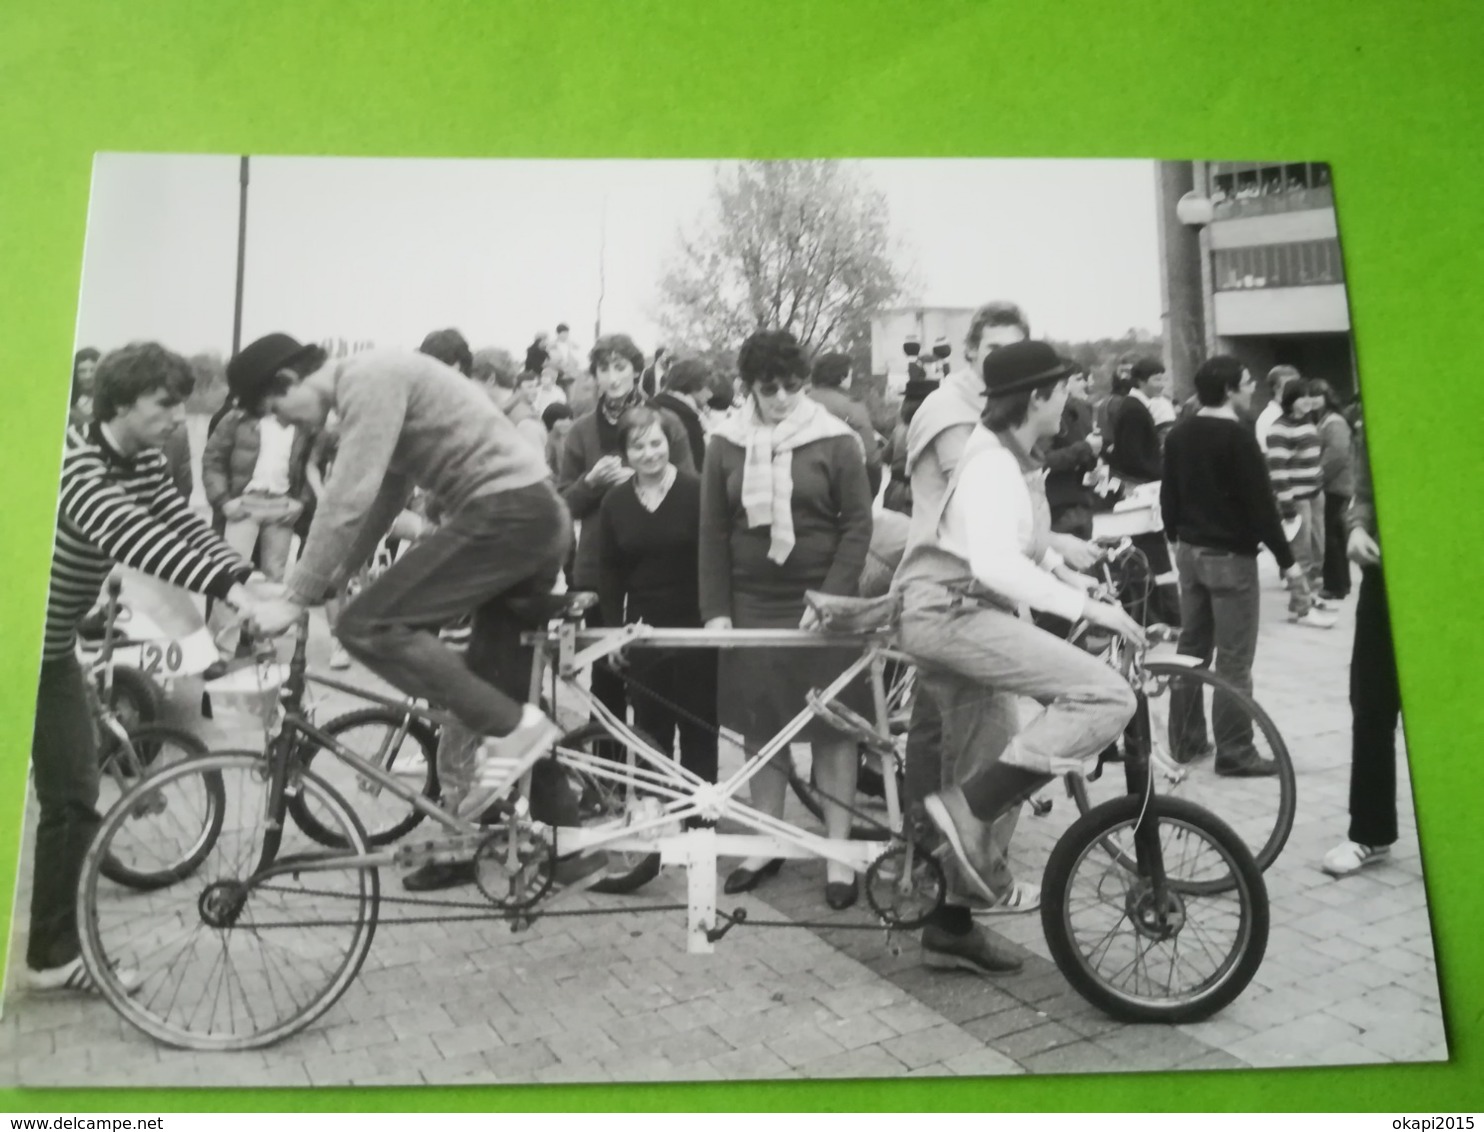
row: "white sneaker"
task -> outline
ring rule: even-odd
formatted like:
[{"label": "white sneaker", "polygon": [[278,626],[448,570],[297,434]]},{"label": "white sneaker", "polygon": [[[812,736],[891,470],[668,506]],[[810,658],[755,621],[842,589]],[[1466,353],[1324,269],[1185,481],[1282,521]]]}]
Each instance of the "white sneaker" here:
[{"label": "white sneaker", "polygon": [[[24,984],[30,991],[41,993],[68,991],[97,994],[101,992],[79,956],[70,962],[57,967],[41,969],[26,968]],[[128,968],[114,966],[114,975],[127,993],[133,995],[144,982],[138,972]]]},{"label": "white sneaker", "polygon": [[1381,862],[1389,856],[1390,846],[1370,847],[1347,840],[1327,853],[1323,859],[1321,867],[1324,872],[1336,878],[1351,875],[1368,866]]},{"label": "white sneaker", "polygon": [[985,907],[975,908],[972,914],[977,917],[992,917],[1030,913],[1039,910],[1041,903],[1041,890],[1039,886],[1025,881],[1015,881],[1010,890],[999,902]]},{"label": "white sneaker", "polygon": [[330,668],[336,670],[345,670],[351,666],[351,658],[343,646],[337,641],[332,648],[329,661]]},{"label": "white sneaker", "polygon": [[1320,612],[1317,606],[1310,608],[1305,614],[1300,615],[1290,611],[1288,616],[1289,622],[1306,627],[1320,629],[1332,629],[1337,624],[1335,617]]},{"label": "white sneaker", "polygon": [[557,724],[532,704],[523,705],[521,724],[507,736],[486,738],[477,752],[478,763],[472,787],[459,808],[460,817],[471,818],[483,813],[496,800],[509,792],[535,763],[546,754],[562,733]]}]

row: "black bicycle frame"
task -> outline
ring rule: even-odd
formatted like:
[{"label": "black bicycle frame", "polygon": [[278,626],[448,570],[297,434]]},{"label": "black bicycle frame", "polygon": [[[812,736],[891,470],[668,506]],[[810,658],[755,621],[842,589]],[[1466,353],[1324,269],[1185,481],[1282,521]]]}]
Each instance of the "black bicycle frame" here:
[{"label": "black bicycle frame", "polygon": [[1127,794],[1146,799],[1146,807],[1134,831],[1135,854],[1141,877],[1146,877],[1158,890],[1163,888],[1166,879],[1156,821],[1148,820],[1154,799],[1154,783],[1150,768],[1150,753],[1152,749],[1152,732],[1147,694],[1141,689],[1136,691],[1136,709],[1124,731],[1125,745],[1124,768]]}]

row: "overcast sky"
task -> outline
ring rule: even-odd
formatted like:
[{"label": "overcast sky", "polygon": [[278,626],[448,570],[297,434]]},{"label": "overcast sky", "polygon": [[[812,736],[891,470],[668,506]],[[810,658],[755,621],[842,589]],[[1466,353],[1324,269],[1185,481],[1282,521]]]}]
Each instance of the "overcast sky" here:
[{"label": "overcast sky", "polygon": [[[456,325],[473,343],[522,350],[536,332],[566,320],[580,343],[590,342],[598,304],[601,233],[606,223],[604,330],[628,330],[647,352],[656,344],[656,288],[680,226],[704,215],[715,165],[705,162],[252,158],[242,340],[280,329],[309,341],[336,337],[415,347],[428,330]],[[855,163],[887,198],[894,232],[928,304],[970,306],[994,298],[1013,298],[1026,308],[1038,335],[1079,340],[1160,326],[1153,163],[1144,161],[898,160]],[[238,157],[103,154],[95,162],[78,325],[78,344],[103,348],[152,337],[183,353],[230,349],[238,214]]]}]

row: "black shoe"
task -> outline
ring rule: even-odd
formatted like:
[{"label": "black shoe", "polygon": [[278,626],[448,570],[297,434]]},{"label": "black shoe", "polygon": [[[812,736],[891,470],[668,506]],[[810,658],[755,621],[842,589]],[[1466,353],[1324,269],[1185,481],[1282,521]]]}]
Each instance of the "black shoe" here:
[{"label": "black shoe", "polygon": [[825,889],[825,897],[827,905],[834,910],[844,910],[855,904],[859,896],[859,883],[857,877],[853,876],[849,882],[827,882]]},{"label": "black shoe", "polygon": [[413,892],[436,891],[475,883],[475,867],[472,861],[453,862],[430,862],[407,874],[402,880],[403,889]]},{"label": "black shoe", "polygon": [[754,890],[764,879],[775,875],[783,868],[784,858],[774,858],[756,870],[738,866],[726,879],[723,886],[723,892],[729,896]]},{"label": "black shoe", "polygon": [[1223,760],[1219,755],[1215,763],[1215,772],[1218,777],[1249,778],[1271,777],[1279,775],[1279,767],[1276,760],[1255,757],[1240,761]]},{"label": "black shoe", "polygon": [[978,925],[967,933],[956,935],[932,925],[923,928],[922,941],[923,965],[936,970],[962,970],[989,975],[1010,974],[1020,971],[1023,965],[1021,959],[993,943],[988,932]]}]

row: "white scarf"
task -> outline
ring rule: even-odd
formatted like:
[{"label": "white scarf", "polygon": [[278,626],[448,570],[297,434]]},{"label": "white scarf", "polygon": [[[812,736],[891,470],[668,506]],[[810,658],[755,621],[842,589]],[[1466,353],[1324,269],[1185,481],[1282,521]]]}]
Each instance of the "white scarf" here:
[{"label": "white scarf", "polygon": [[744,465],[741,498],[749,528],[771,526],[769,560],[783,565],[795,545],[791,501],[793,492],[792,450],[817,440],[845,435],[858,437],[851,428],[807,396],[801,397],[792,412],[776,426],[765,423],[757,414],[755,398],[748,396],[740,412],[719,425],[714,434],[744,449]]}]

